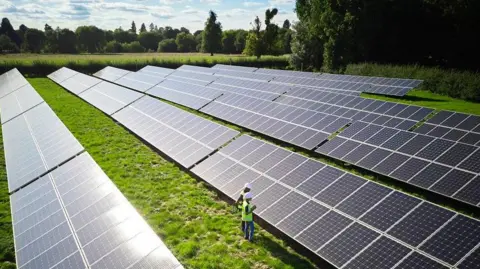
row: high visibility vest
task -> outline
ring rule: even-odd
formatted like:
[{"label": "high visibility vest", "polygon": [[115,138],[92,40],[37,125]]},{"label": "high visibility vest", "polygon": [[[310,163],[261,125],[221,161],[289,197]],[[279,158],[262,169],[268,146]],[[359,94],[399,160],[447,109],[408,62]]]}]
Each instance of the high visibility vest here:
[{"label": "high visibility vest", "polygon": [[242,210],[242,221],[253,221],[253,215],[252,207],[247,201],[243,201]]},{"label": "high visibility vest", "polygon": [[240,202],[237,207],[239,208],[237,209],[242,209],[242,204],[244,200],[244,197],[246,193],[244,190],[240,193],[240,195],[242,198],[241,204]]}]

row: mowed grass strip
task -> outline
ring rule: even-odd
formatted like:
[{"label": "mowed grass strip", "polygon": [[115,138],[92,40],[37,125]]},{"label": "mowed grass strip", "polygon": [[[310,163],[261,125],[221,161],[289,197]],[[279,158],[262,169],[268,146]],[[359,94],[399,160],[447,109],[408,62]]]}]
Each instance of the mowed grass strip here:
[{"label": "mowed grass strip", "polygon": [[[256,241],[252,244],[243,239],[239,228],[241,216],[231,211],[231,206],[219,199],[214,191],[207,189],[204,183],[199,182],[173,164],[165,160],[122,127],[98,110],[46,78],[28,80],[29,81],[117,186],[160,236],[185,267],[190,268],[317,268],[310,261],[294,252],[282,241],[257,226]],[[2,191],[7,192],[6,183]]]}]

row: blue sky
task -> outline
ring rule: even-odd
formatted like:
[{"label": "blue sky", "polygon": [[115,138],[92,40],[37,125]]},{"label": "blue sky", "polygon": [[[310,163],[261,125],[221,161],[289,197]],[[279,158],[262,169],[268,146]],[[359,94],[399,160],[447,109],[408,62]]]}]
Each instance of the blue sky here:
[{"label": "blue sky", "polygon": [[154,23],[160,27],[168,25],[177,28],[184,26],[193,31],[203,28],[210,9],[214,10],[218,15],[218,19],[223,24],[223,29],[250,28],[250,23],[257,15],[264,21],[264,13],[267,8],[275,7],[279,9],[279,13],[273,21],[281,25],[286,18],[292,22],[298,19],[294,12],[295,0],[178,0],[32,0],[0,0],[0,17],[8,17],[16,30],[21,23],[31,28],[43,29],[46,22],[53,27],[69,28],[74,31],[78,25],[95,25],[105,29],[114,29],[120,27],[126,29],[130,28],[131,20],[135,21],[139,30],[141,23],[149,24]]}]

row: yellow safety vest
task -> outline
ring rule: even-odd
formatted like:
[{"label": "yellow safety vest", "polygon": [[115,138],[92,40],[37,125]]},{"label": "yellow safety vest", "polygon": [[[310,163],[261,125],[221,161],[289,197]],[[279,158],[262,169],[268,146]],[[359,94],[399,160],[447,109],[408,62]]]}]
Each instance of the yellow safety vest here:
[{"label": "yellow safety vest", "polygon": [[242,221],[253,221],[253,215],[252,207],[247,201],[243,201],[242,210]]},{"label": "yellow safety vest", "polygon": [[240,202],[237,206],[237,207],[240,211],[242,208],[242,204],[241,204],[242,202],[243,204],[245,193],[244,189],[240,194],[242,197],[242,199],[241,203]]}]

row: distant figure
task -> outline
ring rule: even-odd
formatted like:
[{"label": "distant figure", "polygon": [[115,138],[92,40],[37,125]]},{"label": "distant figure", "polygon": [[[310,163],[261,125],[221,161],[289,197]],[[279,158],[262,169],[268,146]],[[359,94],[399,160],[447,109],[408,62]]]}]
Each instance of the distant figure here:
[{"label": "distant figure", "polygon": [[[240,210],[241,212],[244,199],[244,195],[249,192],[250,192],[252,187],[251,184],[252,183],[246,183],[244,186],[244,190],[241,192],[239,197],[236,202],[236,205],[239,212]],[[246,222],[242,221],[241,226],[241,230],[244,231],[245,227],[245,223]]]},{"label": "distant figure", "polygon": [[248,192],[243,196],[244,200],[242,206],[242,223],[244,223],[244,238],[249,240],[252,243],[254,232],[253,211],[256,209],[256,206],[251,204],[252,199],[253,197],[252,193]]}]

